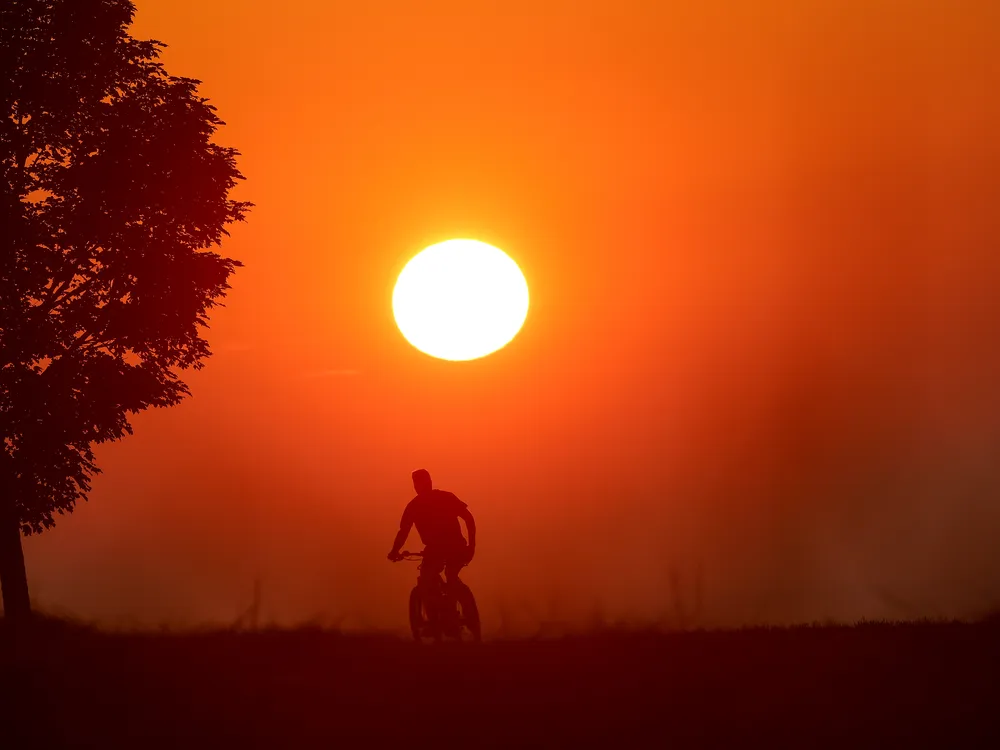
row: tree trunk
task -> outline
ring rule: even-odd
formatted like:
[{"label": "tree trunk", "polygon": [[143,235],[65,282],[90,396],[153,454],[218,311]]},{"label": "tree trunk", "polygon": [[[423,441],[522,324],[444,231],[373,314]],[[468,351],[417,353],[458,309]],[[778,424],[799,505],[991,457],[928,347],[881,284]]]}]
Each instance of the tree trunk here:
[{"label": "tree trunk", "polygon": [[21,539],[20,524],[16,514],[12,498],[8,495],[0,494],[0,583],[5,618],[10,622],[18,622],[30,619],[31,609]]}]

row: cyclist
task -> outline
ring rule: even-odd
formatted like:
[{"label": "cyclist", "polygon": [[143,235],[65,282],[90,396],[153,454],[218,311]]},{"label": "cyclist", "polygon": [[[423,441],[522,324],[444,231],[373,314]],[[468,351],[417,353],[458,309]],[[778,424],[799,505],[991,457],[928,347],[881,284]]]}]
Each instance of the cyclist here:
[{"label": "cyclist", "polygon": [[[439,576],[444,570],[449,588],[460,584],[458,576],[461,568],[470,563],[475,553],[476,537],[476,527],[474,519],[466,504],[449,492],[433,488],[430,473],[425,469],[419,469],[411,473],[416,496],[407,505],[402,515],[400,527],[387,558],[394,562],[401,559],[400,550],[406,541],[412,526],[416,526],[418,535],[425,546],[418,584],[427,585],[440,580]],[[468,535],[468,543],[462,534],[458,518],[465,522]]]}]

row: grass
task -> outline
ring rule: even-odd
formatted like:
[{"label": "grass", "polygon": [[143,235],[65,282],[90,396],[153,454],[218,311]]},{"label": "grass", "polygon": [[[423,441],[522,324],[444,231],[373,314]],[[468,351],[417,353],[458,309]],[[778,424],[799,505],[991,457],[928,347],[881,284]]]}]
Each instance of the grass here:
[{"label": "grass", "polygon": [[9,692],[0,709],[0,747],[204,748],[409,747],[798,747],[978,747],[1000,737],[1000,623],[919,622],[684,632],[611,630],[548,639],[498,640],[475,646],[423,647],[385,635],[350,635],[317,627],[237,633],[226,631],[105,633],[78,623],[42,618],[30,632],[0,631],[2,684]]}]

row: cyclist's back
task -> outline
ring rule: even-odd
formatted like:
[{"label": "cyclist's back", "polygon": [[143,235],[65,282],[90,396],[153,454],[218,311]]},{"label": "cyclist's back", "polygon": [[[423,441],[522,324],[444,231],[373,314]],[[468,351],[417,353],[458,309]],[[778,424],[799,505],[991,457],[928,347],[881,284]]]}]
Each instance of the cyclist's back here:
[{"label": "cyclist's back", "polygon": [[466,541],[462,533],[458,517],[467,506],[452,493],[437,488],[420,493],[409,502],[403,513],[403,523],[411,522],[416,528],[421,540],[426,547],[438,550],[465,549]]}]

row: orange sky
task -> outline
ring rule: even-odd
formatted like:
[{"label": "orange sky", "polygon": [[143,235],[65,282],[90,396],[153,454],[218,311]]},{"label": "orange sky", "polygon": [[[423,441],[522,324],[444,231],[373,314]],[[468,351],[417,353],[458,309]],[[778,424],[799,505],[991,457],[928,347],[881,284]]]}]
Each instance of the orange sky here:
[{"label": "orange sky", "polygon": [[[215,354],[204,371],[188,376],[194,396],[177,408],[140,415],[134,437],[103,449],[90,503],[26,546],[31,586],[40,606],[116,622],[229,622],[248,604],[255,575],[262,576],[265,616],[282,622],[341,616],[351,626],[402,627],[404,597],[416,571],[384,562],[414,468],[426,465],[440,485],[466,499],[481,525],[479,555],[465,577],[477,592],[488,623],[556,617],[579,620],[597,606],[616,618],[672,616],[671,569],[691,607],[700,569],[703,623],[971,612],[1000,590],[994,545],[1000,525],[995,455],[1000,445],[998,259],[1000,176],[1000,7],[995,2],[599,1],[252,2],[229,0],[141,0],[133,35],[163,40],[168,71],[197,78],[227,124],[218,140],[242,150],[240,197],[257,205],[222,250],[245,263],[208,335]],[[496,355],[468,363],[439,362],[412,349],[395,329],[390,306],[392,284],[405,261],[424,246],[454,236],[497,244],[517,259],[528,280],[533,302],[522,334]]]}]

